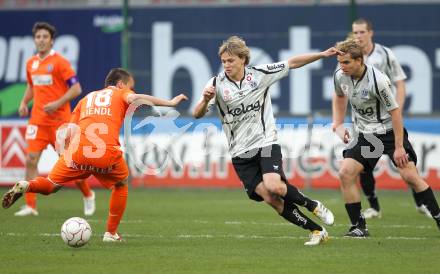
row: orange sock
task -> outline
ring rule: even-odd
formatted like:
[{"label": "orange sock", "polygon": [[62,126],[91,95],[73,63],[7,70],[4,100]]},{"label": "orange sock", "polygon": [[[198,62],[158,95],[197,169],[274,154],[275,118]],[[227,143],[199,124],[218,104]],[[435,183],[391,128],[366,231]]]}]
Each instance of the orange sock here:
[{"label": "orange sock", "polygon": [[84,197],[91,197],[92,195],[91,189],[88,183],[84,180],[79,180],[75,182],[76,185],[83,194]]},{"label": "orange sock", "polygon": [[27,191],[27,193],[31,192],[32,193],[38,193],[46,195],[48,195],[54,192],[59,189],[56,184],[52,183],[49,179],[42,177],[37,177],[33,180],[29,180],[29,187]]},{"label": "orange sock", "polygon": [[25,199],[26,205],[34,209],[36,209],[36,205],[37,195],[36,193],[31,193],[27,192],[26,194],[25,192]]},{"label": "orange sock", "polygon": [[113,187],[112,193],[111,193],[109,209],[109,214],[107,222],[107,231],[113,234],[117,232],[117,229],[126,207],[127,200],[128,194],[128,186],[126,185],[117,187]]}]

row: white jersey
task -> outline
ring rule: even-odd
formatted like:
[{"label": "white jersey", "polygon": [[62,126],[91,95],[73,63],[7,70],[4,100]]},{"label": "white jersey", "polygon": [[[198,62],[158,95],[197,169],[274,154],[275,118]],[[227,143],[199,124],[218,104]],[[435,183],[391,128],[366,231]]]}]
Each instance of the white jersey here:
[{"label": "white jersey", "polygon": [[244,78],[240,81],[236,82],[232,80],[223,72],[208,81],[207,86],[215,85],[216,94],[210,104],[216,104],[218,109],[223,128],[229,143],[229,150],[232,157],[236,157],[250,150],[267,146],[277,143],[277,131],[273,114],[269,88],[275,82],[288,75],[289,69],[287,61],[245,68]]},{"label": "white jersey", "polygon": [[[373,43],[373,49],[369,55],[364,55],[364,64],[372,66],[376,68],[382,72],[394,83],[401,80],[405,80],[407,77],[400,64],[394,54],[389,48],[382,45],[378,43]],[[354,123],[355,115],[354,110],[352,108],[352,120]],[[395,87],[393,85],[391,88],[394,97],[395,95]],[[340,69],[339,63],[335,72]]]},{"label": "white jersey", "polygon": [[400,64],[394,54],[389,48],[377,43],[374,43],[372,52],[368,55],[364,55],[364,63],[372,66],[378,69],[382,72],[387,75],[390,80],[394,83],[401,80],[405,80],[407,77]]},{"label": "white jersey", "polygon": [[391,116],[389,112],[399,107],[392,93],[390,81],[387,76],[372,66],[366,65],[365,72],[359,80],[355,80],[345,74],[339,69],[335,72],[334,77],[335,91],[338,96],[345,96],[349,99],[352,109],[354,125],[355,130],[362,133],[378,133],[382,134],[392,129],[392,125]]}]

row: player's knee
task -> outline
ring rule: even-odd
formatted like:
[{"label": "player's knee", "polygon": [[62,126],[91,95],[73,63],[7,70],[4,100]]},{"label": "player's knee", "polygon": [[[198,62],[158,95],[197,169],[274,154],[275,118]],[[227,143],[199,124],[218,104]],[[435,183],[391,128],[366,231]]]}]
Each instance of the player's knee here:
[{"label": "player's knee", "polygon": [[404,170],[406,171],[401,171],[400,174],[402,178],[406,183],[410,185],[415,186],[419,180],[419,176],[417,173],[417,172],[410,170]]},{"label": "player's knee", "polygon": [[339,171],[339,177],[342,182],[354,181],[358,174],[352,169],[348,167],[341,167]]},{"label": "player's knee", "polygon": [[277,194],[275,195],[283,196],[283,192],[285,192],[285,185],[281,180],[272,178],[267,180],[266,181],[265,179],[264,184],[268,191],[272,194]]},{"label": "player's knee", "polygon": [[264,202],[272,206],[273,206],[274,202],[273,194],[272,196],[270,193],[267,193],[261,197],[264,199]]},{"label": "player's knee", "polygon": [[282,202],[279,197],[279,196],[272,194],[268,193],[265,195],[261,197],[264,199],[264,202],[271,206],[274,209],[278,212],[281,213],[283,208]]}]

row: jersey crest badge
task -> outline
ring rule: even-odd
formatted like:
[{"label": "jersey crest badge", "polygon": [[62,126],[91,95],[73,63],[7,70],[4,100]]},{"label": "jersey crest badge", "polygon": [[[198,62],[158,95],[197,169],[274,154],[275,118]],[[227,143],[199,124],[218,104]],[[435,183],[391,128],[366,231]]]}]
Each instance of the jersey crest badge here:
[{"label": "jersey crest badge", "polygon": [[368,89],[363,89],[365,90],[361,90],[360,95],[361,93],[361,98],[364,99],[368,99],[369,97],[369,95],[368,97],[369,93]]},{"label": "jersey crest badge", "polygon": [[223,97],[224,101],[228,101],[232,100],[232,97],[229,90],[225,89],[223,92]]}]

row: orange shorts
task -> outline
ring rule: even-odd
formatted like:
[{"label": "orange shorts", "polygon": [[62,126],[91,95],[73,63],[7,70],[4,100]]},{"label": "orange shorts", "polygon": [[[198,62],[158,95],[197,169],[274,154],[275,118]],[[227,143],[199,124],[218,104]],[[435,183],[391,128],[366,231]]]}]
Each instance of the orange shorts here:
[{"label": "orange shorts", "polygon": [[83,162],[79,162],[71,161],[68,165],[63,155],[60,157],[50,173],[49,172],[48,178],[57,184],[64,184],[70,181],[80,179],[84,179],[93,174],[105,188],[110,188],[117,183],[126,179],[129,174],[128,167],[120,152],[119,156],[114,156],[110,159],[106,157],[100,159],[101,162],[110,164],[104,168],[102,167],[97,167]]},{"label": "orange shorts", "polygon": [[55,148],[56,132],[59,126],[51,126],[37,125],[29,124],[27,125],[25,138],[28,144],[27,148],[27,152],[40,152],[46,149],[49,144]]}]

